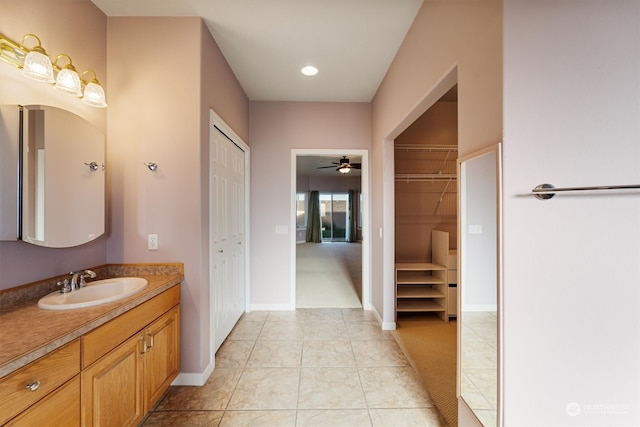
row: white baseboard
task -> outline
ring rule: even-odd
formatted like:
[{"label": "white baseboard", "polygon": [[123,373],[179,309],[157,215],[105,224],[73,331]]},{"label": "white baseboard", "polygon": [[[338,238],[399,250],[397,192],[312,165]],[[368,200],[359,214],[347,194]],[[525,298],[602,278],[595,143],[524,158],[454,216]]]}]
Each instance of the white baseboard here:
[{"label": "white baseboard", "polygon": [[202,373],[180,373],[176,378],[170,385],[185,386],[200,386],[204,385],[214,369],[214,363],[210,363],[205,369]]},{"label": "white baseboard", "polygon": [[381,326],[382,331],[383,330],[395,330],[396,328],[396,322],[384,322],[382,318],[373,305],[370,305],[368,309],[368,310],[372,311],[378,322]]}]

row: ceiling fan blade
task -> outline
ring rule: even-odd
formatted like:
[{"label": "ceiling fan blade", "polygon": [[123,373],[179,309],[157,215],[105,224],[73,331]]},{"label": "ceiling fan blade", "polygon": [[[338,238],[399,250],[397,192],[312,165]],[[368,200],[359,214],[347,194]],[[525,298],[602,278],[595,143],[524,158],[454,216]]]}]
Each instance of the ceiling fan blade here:
[{"label": "ceiling fan blade", "polygon": [[317,167],[317,169],[331,168],[335,168],[335,166],[333,165],[331,166],[325,166]]},{"label": "ceiling fan blade", "polygon": [[357,169],[361,169],[361,163],[352,163],[350,164],[352,168]]}]

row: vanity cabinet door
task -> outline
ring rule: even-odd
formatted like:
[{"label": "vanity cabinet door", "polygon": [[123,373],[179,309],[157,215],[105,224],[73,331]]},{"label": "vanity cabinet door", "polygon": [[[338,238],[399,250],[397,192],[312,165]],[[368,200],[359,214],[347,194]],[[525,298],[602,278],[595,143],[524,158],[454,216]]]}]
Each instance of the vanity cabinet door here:
[{"label": "vanity cabinet door", "polygon": [[144,332],[147,343],[147,351],[145,355],[145,412],[151,409],[152,407],[165,392],[178,374],[180,369],[180,313],[178,305],[153,322]]},{"label": "vanity cabinet door", "polygon": [[143,333],[138,333],[99,360],[81,373],[81,394],[82,398],[81,415],[83,426],[111,426],[118,427],[138,425],[144,416],[143,399],[143,377],[145,342]]}]

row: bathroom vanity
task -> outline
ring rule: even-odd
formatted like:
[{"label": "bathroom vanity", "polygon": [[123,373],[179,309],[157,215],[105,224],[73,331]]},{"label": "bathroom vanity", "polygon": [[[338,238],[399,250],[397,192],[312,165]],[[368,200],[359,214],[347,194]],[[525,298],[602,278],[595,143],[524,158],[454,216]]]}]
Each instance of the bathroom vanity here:
[{"label": "bathroom vanity", "polygon": [[[99,276],[106,277],[116,274],[141,277],[148,281],[148,285],[137,294],[115,301],[91,307],[67,310],[44,310],[37,306],[37,298],[7,303],[7,290],[0,295],[0,416],[0,426],[64,425],[68,426],[137,425],[165,392],[180,371],[180,284],[183,279],[182,264],[175,264],[155,269],[156,265],[98,267]],[[25,292],[24,286],[15,292]],[[48,286],[40,282],[37,286]]]}]

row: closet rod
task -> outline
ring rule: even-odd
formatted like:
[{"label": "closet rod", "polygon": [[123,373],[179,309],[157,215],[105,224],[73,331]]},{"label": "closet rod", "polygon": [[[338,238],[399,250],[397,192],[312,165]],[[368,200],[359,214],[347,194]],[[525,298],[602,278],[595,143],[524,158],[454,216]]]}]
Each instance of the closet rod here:
[{"label": "closet rod", "polygon": [[537,186],[532,190],[532,194],[537,198],[541,200],[546,200],[551,198],[558,192],[569,192],[584,191],[607,190],[640,189],[640,185],[636,184],[632,185],[623,185],[601,186],[572,187],[557,188],[551,184],[544,183]]},{"label": "closet rod", "polygon": [[395,181],[405,181],[409,182],[416,181],[448,181],[457,179],[457,174],[395,174]]},{"label": "closet rod", "polygon": [[458,152],[458,145],[429,145],[407,144],[397,144],[397,142],[394,146],[395,151],[453,151]]}]

